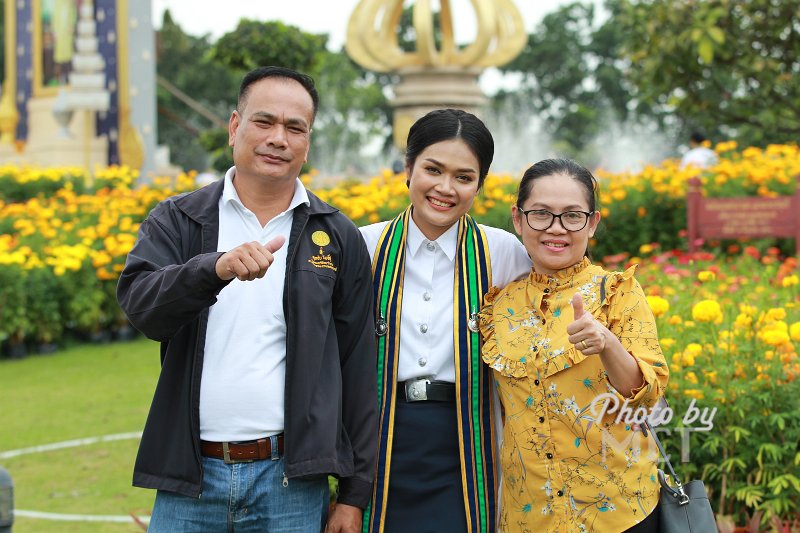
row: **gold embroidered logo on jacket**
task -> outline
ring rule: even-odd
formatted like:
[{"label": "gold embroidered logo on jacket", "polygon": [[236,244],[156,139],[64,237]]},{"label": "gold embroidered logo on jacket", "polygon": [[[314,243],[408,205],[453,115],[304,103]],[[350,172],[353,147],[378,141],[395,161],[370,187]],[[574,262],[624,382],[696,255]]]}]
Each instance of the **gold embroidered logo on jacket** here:
[{"label": "gold embroidered logo on jacket", "polygon": [[331,253],[325,254],[324,247],[330,244],[330,237],[325,231],[314,231],[311,237],[313,243],[319,247],[319,255],[314,255],[307,261],[314,266],[320,268],[327,268],[337,272],[337,268],[333,263]]}]

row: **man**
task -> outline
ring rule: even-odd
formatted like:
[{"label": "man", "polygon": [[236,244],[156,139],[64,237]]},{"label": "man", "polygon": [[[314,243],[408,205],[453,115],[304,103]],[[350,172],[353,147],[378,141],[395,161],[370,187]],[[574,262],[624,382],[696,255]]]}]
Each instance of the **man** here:
[{"label": "man", "polygon": [[705,168],[715,165],[718,159],[717,155],[714,151],[707,147],[707,140],[705,136],[697,131],[691,134],[689,143],[690,149],[683,155],[681,162],[681,169],[690,165],[699,168]]},{"label": "man", "polygon": [[360,532],[362,510],[369,502],[374,474],[377,427],[376,355],[369,255],[356,227],[343,215],[306,190],[297,177],[309,151],[311,129],[319,99],[310,77],[282,67],[262,67],[247,74],[242,81],[238,104],[229,121],[229,143],[233,148],[234,165],[220,182],[160,203],[142,224],[117,287],[118,300],[132,323],[149,337],[161,341],[162,368],[136,460],[133,484],[158,489],[149,531],[254,531],[319,532],[325,524],[328,502],[327,474],[339,477],[338,502],[327,522],[327,532]]}]

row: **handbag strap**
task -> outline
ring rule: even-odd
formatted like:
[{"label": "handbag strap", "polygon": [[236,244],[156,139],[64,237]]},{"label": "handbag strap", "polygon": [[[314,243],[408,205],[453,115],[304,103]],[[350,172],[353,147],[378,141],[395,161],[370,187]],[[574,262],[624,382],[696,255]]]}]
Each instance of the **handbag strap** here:
[{"label": "handbag strap", "polygon": [[642,429],[646,438],[647,431],[649,431],[665,463],[671,478],[676,483],[677,491],[667,484],[663,476],[663,472],[659,471],[659,482],[672,493],[672,495],[678,499],[680,505],[684,505],[689,502],[689,497],[685,492],[683,486],[670,461],[655,431],[650,424],[646,416],[644,422],[646,429]]}]

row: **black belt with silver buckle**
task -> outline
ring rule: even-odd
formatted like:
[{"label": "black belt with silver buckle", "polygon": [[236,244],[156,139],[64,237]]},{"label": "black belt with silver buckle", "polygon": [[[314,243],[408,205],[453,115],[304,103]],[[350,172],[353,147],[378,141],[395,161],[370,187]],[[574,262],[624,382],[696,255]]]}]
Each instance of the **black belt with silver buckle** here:
[{"label": "black belt with silver buckle", "polygon": [[425,378],[418,378],[398,383],[397,390],[398,398],[407,402],[429,401],[450,402],[454,402],[456,398],[456,388],[454,383],[442,381],[435,381]]}]

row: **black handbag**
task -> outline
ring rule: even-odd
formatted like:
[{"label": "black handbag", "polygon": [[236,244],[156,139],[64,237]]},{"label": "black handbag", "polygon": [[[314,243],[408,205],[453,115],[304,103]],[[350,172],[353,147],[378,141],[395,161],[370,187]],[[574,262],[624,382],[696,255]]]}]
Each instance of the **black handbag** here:
[{"label": "black handbag", "polygon": [[645,420],[645,424],[657,446],[675,486],[670,485],[667,481],[663,470],[658,469],[658,478],[661,486],[659,500],[659,528],[661,533],[717,533],[718,530],[714,516],[703,482],[699,480],[694,480],[684,485],[675,472],[655,432],[650,425],[649,421]]}]

